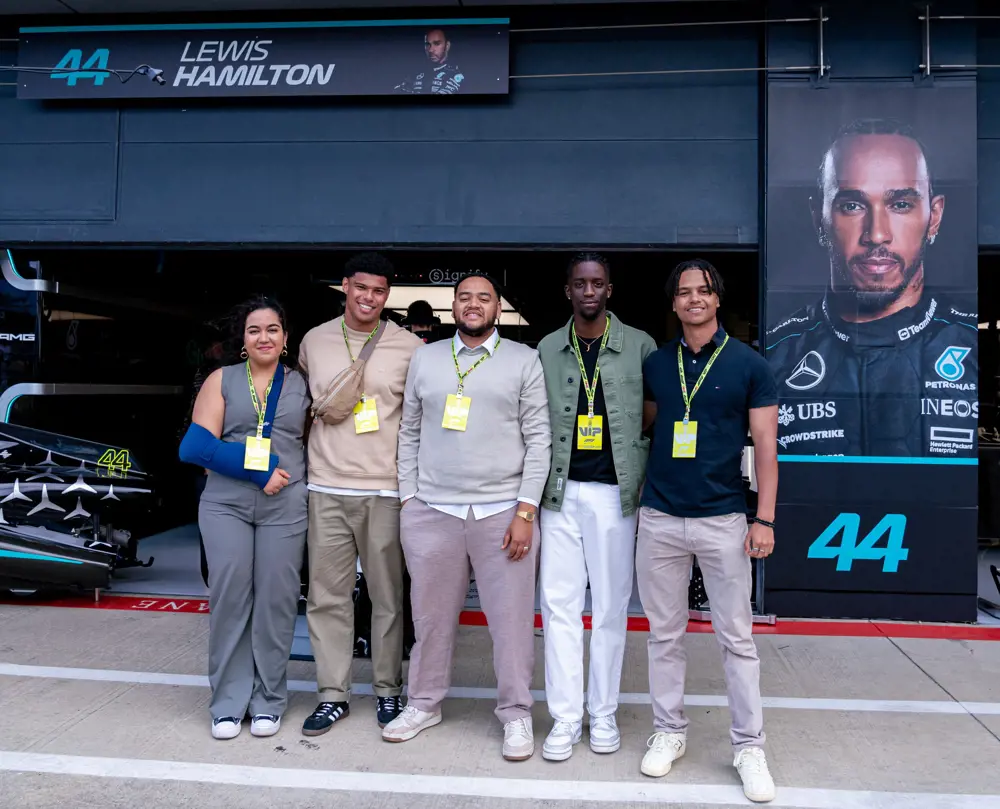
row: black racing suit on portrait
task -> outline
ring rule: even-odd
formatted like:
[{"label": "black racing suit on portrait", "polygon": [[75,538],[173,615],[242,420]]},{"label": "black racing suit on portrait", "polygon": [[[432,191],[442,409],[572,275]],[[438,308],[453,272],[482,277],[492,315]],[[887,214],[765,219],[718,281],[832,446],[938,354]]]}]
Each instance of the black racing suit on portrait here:
[{"label": "black racing suit on portrait", "polygon": [[766,333],[766,357],[776,377],[780,398],[778,438],[779,454],[962,458],[977,456],[978,398],[978,320],[976,314],[959,311],[939,295],[925,292],[918,304],[877,321],[859,324],[846,322],[833,314],[829,292],[819,303],[802,308]]},{"label": "black racing suit on portrait", "polygon": [[412,82],[404,82],[395,89],[399,92],[413,94],[455,94],[459,92],[465,77],[459,68],[455,65],[445,63],[420,72]]}]

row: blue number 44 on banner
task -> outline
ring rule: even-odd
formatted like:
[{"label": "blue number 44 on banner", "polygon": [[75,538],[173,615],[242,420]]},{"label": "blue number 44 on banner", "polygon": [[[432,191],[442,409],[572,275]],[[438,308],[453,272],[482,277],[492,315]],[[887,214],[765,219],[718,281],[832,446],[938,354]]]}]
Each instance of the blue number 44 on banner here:
[{"label": "blue number 44 on banner", "polygon": [[[906,519],[903,514],[888,514],[858,543],[860,515],[853,513],[841,513],[811,545],[807,557],[813,559],[837,559],[837,572],[850,572],[855,560],[875,561],[883,559],[883,573],[896,573],[900,562],[908,559],[908,550],[903,547]],[[884,547],[876,547],[876,543],[886,534],[887,538]],[[831,544],[839,534],[842,538],[839,546]]]}]

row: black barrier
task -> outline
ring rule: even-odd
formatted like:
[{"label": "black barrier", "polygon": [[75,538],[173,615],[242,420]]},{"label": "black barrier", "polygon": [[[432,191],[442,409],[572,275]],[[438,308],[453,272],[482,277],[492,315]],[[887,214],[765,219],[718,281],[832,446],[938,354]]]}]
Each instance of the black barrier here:
[{"label": "black barrier", "polygon": [[766,241],[767,331],[763,344],[779,388],[779,549],[766,565],[766,610],[787,616],[969,621],[976,619],[978,361],[976,187],[976,89],[972,83],[942,82],[930,88],[898,83],[836,83],[825,89],[776,82],[769,85]]}]

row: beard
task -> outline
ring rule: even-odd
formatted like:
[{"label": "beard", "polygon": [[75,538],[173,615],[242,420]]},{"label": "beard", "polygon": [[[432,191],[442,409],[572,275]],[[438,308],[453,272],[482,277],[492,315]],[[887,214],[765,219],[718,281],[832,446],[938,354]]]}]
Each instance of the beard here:
[{"label": "beard", "polygon": [[839,293],[853,298],[858,312],[867,315],[876,314],[886,309],[898,300],[909,287],[914,278],[923,265],[928,244],[928,235],[926,231],[919,252],[907,266],[900,255],[883,250],[871,251],[865,258],[878,256],[892,258],[902,267],[902,280],[893,287],[886,286],[866,289],[861,289],[854,285],[849,265],[842,255],[830,251],[831,264]]},{"label": "beard", "polygon": [[473,328],[467,325],[464,321],[460,321],[456,324],[459,331],[468,336],[476,338],[481,337],[489,333],[495,328],[496,320],[495,317],[491,320],[487,321],[481,326]]}]

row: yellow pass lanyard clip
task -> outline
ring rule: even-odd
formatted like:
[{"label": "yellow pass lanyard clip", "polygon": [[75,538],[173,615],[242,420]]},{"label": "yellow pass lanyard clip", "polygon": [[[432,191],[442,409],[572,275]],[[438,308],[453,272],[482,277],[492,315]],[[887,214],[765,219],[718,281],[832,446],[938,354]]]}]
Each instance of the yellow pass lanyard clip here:
[{"label": "yellow pass lanyard clip", "polygon": [[588,419],[594,419],[594,404],[600,371],[599,359],[608,341],[610,324],[610,317],[606,317],[606,325],[598,354],[598,362],[595,367],[595,371],[593,381],[588,380],[588,377],[577,337],[574,322],[571,332],[573,346],[581,374],[581,378],[588,404]]},{"label": "yellow pass lanyard clip", "polygon": [[[342,330],[349,358],[350,358],[352,365],[356,360],[350,346],[346,322],[342,319]],[[362,345],[362,352],[367,344],[371,341],[378,330],[380,324],[376,322],[376,325],[368,335],[365,341]],[[362,392],[361,401],[362,405],[366,402],[367,398],[366,394]],[[356,407],[355,414],[358,412]]]},{"label": "yellow pass lanyard clip", "polygon": [[264,426],[267,402],[273,385],[273,377],[269,382],[264,395],[264,402],[260,403],[253,380],[249,362],[246,363],[248,383],[253,404],[258,420],[256,438],[259,443],[263,438],[263,430]]},{"label": "yellow pass lanyard clip", "polygon": [[[488,351],[481,356],[470,368],[463,373],[461,370],[458,360],[455,341],[453,338],[452,345],[452,351],[454,364],[458,380],[458,385],[456,399],[462,399],[464,392],[464,381],[475,369],[493,355]],[[494,351],[498,350],[499,344],[499,336],[495,339]]]},{"label": "yellow pass lanyard clip", "polygon": [[685,411],[683,422],[686,426],[690,419],[691,404],[694,397],[700,389],[711,368],[719,354],[728,342],[729,336],[727,333],[722,344],[713,353],[695,384],[689,397],[686,382],[685,370],[683,363],[682,348],[679,342],[677,351],[679,377],[682,395],[685,406]]}]

